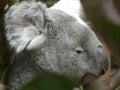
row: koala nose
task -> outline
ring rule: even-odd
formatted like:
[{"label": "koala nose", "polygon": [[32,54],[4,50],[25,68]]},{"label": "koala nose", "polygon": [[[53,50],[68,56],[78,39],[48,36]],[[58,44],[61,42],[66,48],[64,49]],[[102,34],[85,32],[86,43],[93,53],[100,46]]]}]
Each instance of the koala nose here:
[{"label": "koala nose", "polygon": [[100,46],[102,45],[98,46],[96,58],[100,64],[101,68],[101,72],[100,73],[101,75],[106,74],[104,73],[108,70],[109,66],[109,60],[102,46]]}]

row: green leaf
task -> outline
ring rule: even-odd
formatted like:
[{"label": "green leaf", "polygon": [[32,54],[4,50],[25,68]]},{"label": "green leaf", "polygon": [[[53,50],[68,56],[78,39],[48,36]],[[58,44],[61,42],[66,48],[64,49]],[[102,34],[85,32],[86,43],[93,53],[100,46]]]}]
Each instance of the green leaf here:
[{"label": "green leaf", "polygon": [[63,76],[53,74],[47,73],[43,73],[37,76],[31,81],[22,88],[21,90],[72,90],[75,86],[75,82]]}]

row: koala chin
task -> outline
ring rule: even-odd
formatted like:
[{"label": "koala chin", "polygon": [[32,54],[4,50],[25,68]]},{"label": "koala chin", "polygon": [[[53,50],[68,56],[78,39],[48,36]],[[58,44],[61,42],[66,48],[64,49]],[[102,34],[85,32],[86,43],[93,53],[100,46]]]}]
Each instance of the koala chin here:
[{"label": "koala chin", "polygon": [[37,73],[41,73],[43,71],[54,73],[67,76],[68,77],[76,80],[80,80],[84,76],[88,74],[95,76],[98,76],[104,74],[107,70],[109,66],[109,63],[102,44],[100,42],[95,34],[87,24],[81,19],[83,14],[82,6],[79,0],[61,0],[56,3],[56,4],[49,8],[46,7],[46,5],[40,2],[21,2],[18,4],[11,6],[10,8],[5,15],[5,23],[6,37],[11,47],[14,48],[16,56],[14,65],[11,69],[8,76],[8,83],[9,90],[16,90],[20,89],[23,85],[31,80]]}]

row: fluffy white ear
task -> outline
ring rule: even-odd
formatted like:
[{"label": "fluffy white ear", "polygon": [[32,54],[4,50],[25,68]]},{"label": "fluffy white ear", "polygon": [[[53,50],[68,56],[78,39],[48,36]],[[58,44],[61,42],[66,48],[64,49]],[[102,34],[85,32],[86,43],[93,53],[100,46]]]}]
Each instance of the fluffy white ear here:
[{"label": "fluffy white ear", "polygon": [[16,53],[22,52],[22,51],[26,49],[29,50],[37,49],[42,46],[43,46],[43,45],[47,38],[46,37],[47,30],[46,27],[47,19],[47,15],[45,14],[47,14],[46,10],[47,8],[43,3],[39,2],[38,3],[32,2],[22,2],[16,5],[14,5],[11,7],[10,8],[5,15],[5,23],[6,37],[9,42],[10,45],[15,49]]},{"label": "fluffy white ear", "polygon": [[38,48],[42,46],[46,40],[47,39],[45,35],[42,34],[44,33],[39,34],[36,27],[32,26],[28,26],[30,27],[25,27],[22,33],[20,34],[22,34],[20,38],[17,40],[19,43],[20,44],[16,45],[16,42],[15,42],[11,44],[13,47],[16,46],[16,53],[18,53],[24,50],[24,49],[29,50],[33,50]]},{"label": "fluffy white ear", "polygon": [[57,9],[63,11],[68,14],[72,15],[75,14],[81,17],[81,16],[83,13],[82,9],[82,5],[80,1],[81,0],[61,0],[59,1],[54,5],[50,8],[53,9]]}]

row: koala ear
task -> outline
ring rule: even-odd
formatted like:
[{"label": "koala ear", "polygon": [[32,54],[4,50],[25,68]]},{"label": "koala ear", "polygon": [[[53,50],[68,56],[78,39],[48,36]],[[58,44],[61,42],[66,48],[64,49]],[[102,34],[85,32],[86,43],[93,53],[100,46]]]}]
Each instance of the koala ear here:
[{"label": "koala ear", "polygon": [[47,38],[45,34],[47,32],[44,30],[43,29],[41,33],[37,32],[39,30],[37,28],[33,26],[28,26],[30,27],[25,27],[20,38],[19,39],[19,43],[16,48],[16,52],[18,53],[24,50],[34,50],[41,47],[43,45]]},{"label": "koala ear", "polygon": [[47,9],[46,5],[42,4],[44,3],[37,2],[39,3],[29,2],[22,2],[20,3],[12,6],[5,15],[5,23],[6,37],[10,44],[16,51],[17,53],[21,52],[25,49],[30,50],[35,49],[42,46],[44,43],[46,39],[47,29],[46,30],[47,20],[48,22],[47,17],[47,12],[46,8]]},{"label": "koala ear", "polygon": [[73,14],[77,15],[77,16],[81,17],[83,13],[81,1],[80,3],[80,0],[61,0],[59,1],[54,5],[50,8],[55,9],[63,11],[68,14],[73,16]]}]

